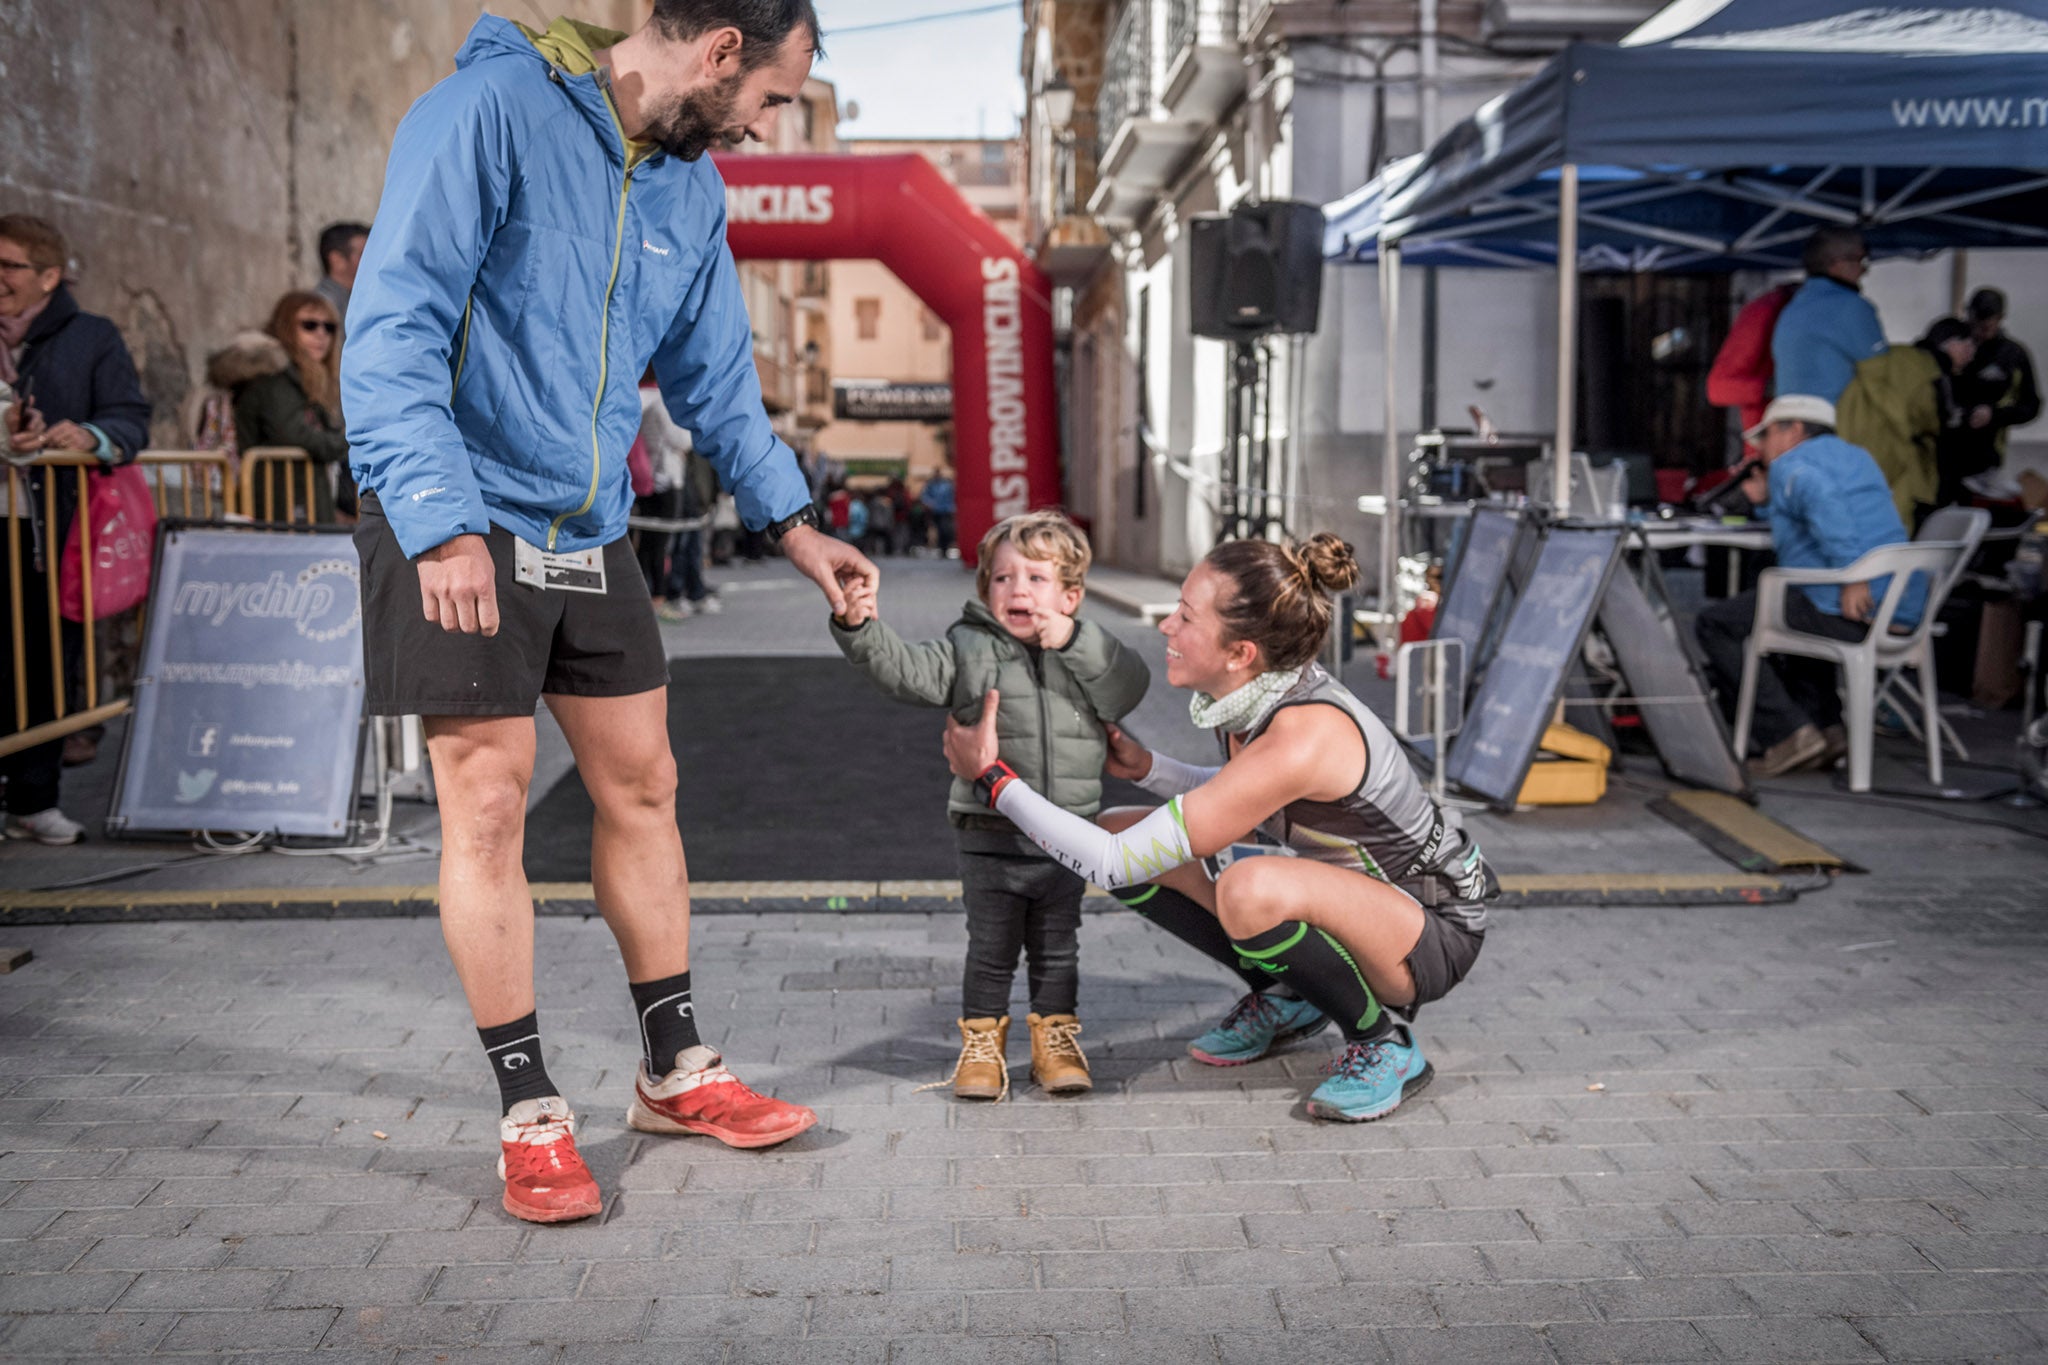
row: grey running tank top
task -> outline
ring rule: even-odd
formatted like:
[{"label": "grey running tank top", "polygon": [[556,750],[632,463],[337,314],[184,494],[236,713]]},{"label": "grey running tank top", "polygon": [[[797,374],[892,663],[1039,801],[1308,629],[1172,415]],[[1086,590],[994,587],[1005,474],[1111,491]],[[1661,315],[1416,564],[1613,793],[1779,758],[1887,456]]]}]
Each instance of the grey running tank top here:
[{"label": "grey running tank top", "polygon": [[[1400,885],[1431,873],[1461,892],[1461,899],[1434,907],[1477,933],[1487,921],[1483,900],[1496,886],[1476,847],[1460,829],[1449,828],[1385,723],[1317,663],[1310,663],[1300,678],[1242,738],[1246,747],[1258,739],[1281,710],[1302,705],[1329,705],[1343,712],[1359,728],[1367,754],[1364,778],[1351,794],[1335,801],[1298,800],[1287,805],[1259,825],[1259,832],[1299,855]],[[1214,731],[1227,763],[1230,756],[1228,733]]]}]

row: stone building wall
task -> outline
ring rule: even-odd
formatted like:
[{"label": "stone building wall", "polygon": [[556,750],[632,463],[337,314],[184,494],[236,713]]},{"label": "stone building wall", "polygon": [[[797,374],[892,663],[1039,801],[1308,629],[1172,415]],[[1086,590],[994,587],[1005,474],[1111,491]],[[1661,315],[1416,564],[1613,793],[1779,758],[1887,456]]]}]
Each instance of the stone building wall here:
[{"label": "stone building wall", "polygon": [[[155,408],[155,444],[178,445],[177,407],[201,377],[206,355],[240,328],[263,325],[278,294],[317,279],[316,236],[328,221],[371,218],[378,201],[391,135],[413,99],[452,69],[452,56],[481,11],[494,11],[536,26],[550,5],[470,0],[18,0],[0,9],[0,212],[29,212],[53,220],[69,238],[81,305],[114,318],[127,338]],[[646,11],[646,0],[579,0],[573,12],[594,22],[632,28]]]}]

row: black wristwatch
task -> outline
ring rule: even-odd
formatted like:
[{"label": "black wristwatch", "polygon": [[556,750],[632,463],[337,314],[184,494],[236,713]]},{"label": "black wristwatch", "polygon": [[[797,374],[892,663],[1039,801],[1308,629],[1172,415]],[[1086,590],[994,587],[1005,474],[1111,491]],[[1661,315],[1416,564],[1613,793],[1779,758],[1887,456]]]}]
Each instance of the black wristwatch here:
[{"label": "black wristwatch", "polygon": [[799,525],[806,525],[814,529],[821,529],[821,521],[815,505],[807,504],[794,514],[766,526],[765,532],[772,542],[779,543],[787,532]]},{"label": "black wristwatch", "polygon": [[1017,779],[1017,774],[1005,763],[999,759],[980,774],[974,784],[974,789],[978,798],[993,811],[997,798],[1003,788]]}]

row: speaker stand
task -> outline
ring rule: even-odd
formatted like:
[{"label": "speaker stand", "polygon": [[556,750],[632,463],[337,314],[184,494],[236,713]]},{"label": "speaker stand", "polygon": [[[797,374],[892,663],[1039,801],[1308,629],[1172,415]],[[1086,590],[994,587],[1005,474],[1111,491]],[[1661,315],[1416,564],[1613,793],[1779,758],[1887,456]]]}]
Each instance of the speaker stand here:
[{"label": "speaker stand", "polygon": [[1270,390],[1271,356],[1262,340],[1240,340],[1232,342],[1226,432],[1228,471],[1220,501],[1219,540],[1265,538],[1284,531],[1280,491],[1273,487],[1273,450]]}]

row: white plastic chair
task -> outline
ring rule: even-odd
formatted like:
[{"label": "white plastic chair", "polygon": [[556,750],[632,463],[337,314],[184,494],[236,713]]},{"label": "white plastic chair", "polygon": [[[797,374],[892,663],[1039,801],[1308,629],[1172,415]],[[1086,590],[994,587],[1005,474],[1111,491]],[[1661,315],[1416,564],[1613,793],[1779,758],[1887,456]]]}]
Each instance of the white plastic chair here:
[{"label": "white plastic chair", "polygon": [[[1758,579],[1755,624],[1748,642],[1737,704],[1734,744],[1738,756],[1747,753],[1758,672],[1767,654],[1788,654],[1833,662],[1842,670],[1851,791],[1870,790],[1874,712],[1881,669],[1916,668],[1924,680],[1933,678],[1932,629],[1942,599],[1966,553],[1964,543],[1921,541],[1878,547],[1843,569],[1766,568]],[[1862,641],[1841,640],[1794,631],[1785,623],[1785,593],[1801,585],[1849,585],[1888,576],[1890,580],[1882,600],[1876,603],[1868,632]],[[1940,783],[1942,762],[1936,689],[1930,684],[1920,688],[1930,780]],[[1908,632],[1893,634],[1890,625],[1916,573],[1930,586],[1919,622]]]},{"label": "white plastic chair", "polygon": [[[1944,583],[1939,585],[1937,603],[1944,602],[1973,560],[1991,524],[1991,513],[1983,508],[1948,506],[1928,514],[1915,540],[1919,542],[1960,542],[1965,548]],[[1924,739],[1922,728],[1913,712],[1926,710],[1916,681],[1908,679],[1903,664],[1883,673],[1878,686],[1877,701],[1880,709],[1888,700],[1914,740]],[[1969,753],[1945,717],[1940,717],[1937,703],[1936,711],[1941,738],[1960,760],[1968,761]],[[1946,635],[1946,627],[1938,622],[1931,629],[1936,639]],[[1927,675],[1917,675],[1921,683]]]}]

